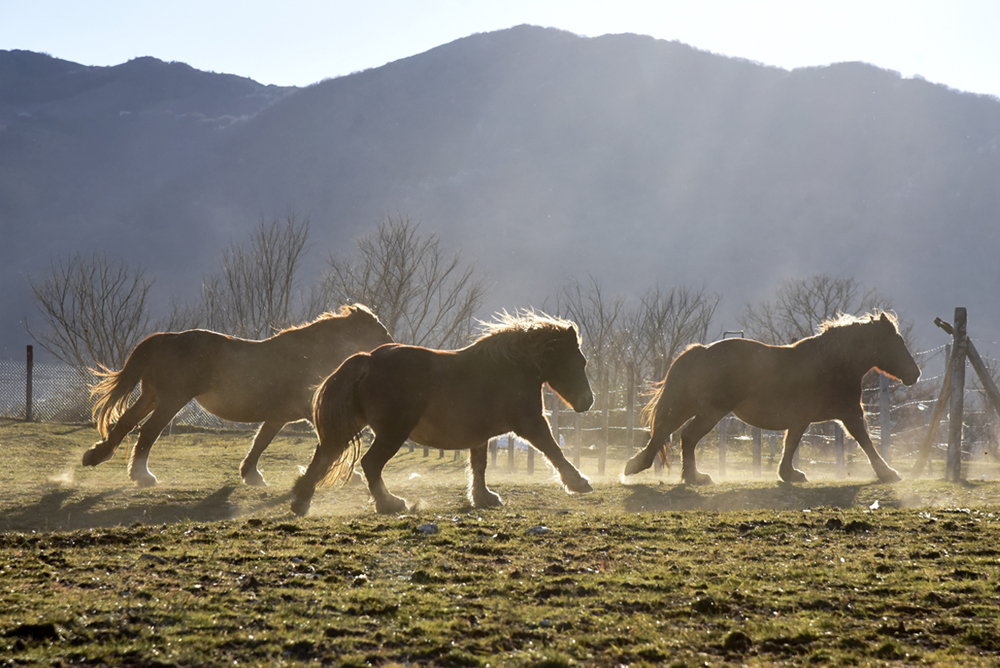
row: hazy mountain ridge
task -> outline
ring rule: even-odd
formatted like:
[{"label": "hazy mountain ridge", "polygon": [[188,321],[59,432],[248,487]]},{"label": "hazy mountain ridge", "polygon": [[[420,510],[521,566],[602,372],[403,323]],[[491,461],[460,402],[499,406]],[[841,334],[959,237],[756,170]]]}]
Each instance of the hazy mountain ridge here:
[{"label": "hazy mountain ridge", "polygon": [[[1000,100],[962,93],[859,63],[786,71],[631,34],[585,39],[564,32],[524,26],[465,38],[406,59],[301,89],[279,89],[143,57],[114,68],[89,68],[15,51],[41,73],[7,80],[9,52],[0,52],[0,221],[16,252],[0,251],[4,264],[23,273],[75,249],[104,248],[150,266],[161,290],[188,299],[225,244],[264,217],[294,209],[313,218],[313,271],[330,252],[350,251],[350,241],[387,211],[411,215],[458,246],[497,282],[491,307],[550,303],[564,278],[591,272],[614,290],[639,291],[652,284],[705,283],[722,295],[727,328],[746,300],[770,295],[780,279],[821,272],[855,276],[893,298],[903,318],[919,320],[918,334],[934,335],[928,318],[968,305],[973,335],[1000,331],[996,302],[1000,165]],[[3,309],[12,320],[28,312],[21,278],[5,269]],[[74,66],[94,81],[83,88],[63,82],[61,99],[36,81],[71,77]],[[41,129],[19,115],[29,101],[50,118]],[[2,334],[20,347],[17,325]]]}]

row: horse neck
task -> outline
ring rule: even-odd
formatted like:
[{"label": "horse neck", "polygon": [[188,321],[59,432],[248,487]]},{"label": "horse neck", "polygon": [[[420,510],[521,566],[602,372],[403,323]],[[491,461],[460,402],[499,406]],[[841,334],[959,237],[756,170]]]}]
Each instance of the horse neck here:
[{"label": "horse neck", "polygon": [[[832,332],[825,335],[834,335],[835,337],[830,343],[828,355],[839,360],[841,368],[847,368],[852,376],[856,375],[860,379],[876,366],[873,342],[869,333],[860,329],[856,331]],[[847,327],[863,327],[860,325],[850,325]]]},{"label": "horse neck", "polygon": [[534,383],[536,379],[540,386],[544,381],[543,370],[533,364],[528,360],[501,348],[503,344],[498,345],[498,341],[489,341],[485,339],[475,342],[463,350],[466,354],[480,359],[487,364],[505,373],[514,372],[531,378]]},{"label": "horse neck", "polygon": [[340,339],[336,338],[338,331],[344,323],[331,320],[321,320],[299,328],[283,332],[276,336],[275,339],[281,338],[283,343],[288,346],[309,349],[311,357],[327,355],[339,355],[339,345],[329,345],[332,339],[339,343]]}]

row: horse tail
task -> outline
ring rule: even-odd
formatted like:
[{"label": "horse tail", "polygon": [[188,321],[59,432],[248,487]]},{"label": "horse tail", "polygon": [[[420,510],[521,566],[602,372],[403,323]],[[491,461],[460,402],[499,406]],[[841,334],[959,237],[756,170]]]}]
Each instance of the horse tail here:
[{"label": "horse tail", "polygon": [[317,451],[323,450],[322,457],[317,456],[314,462],[319,463],[319,470],[309,472],[319,484],[331,484],[341,481],[345,483],[349,481],[360,456],[362,446],[361,433],[366,425],[364,413],[357,396],[357,388],[369,373],[371,357],[369,353],[358,353],[345,360],[337,370],[323,382],[314,395],[313,410],[314,425],[320,440]]},{"label": "horse tail", "polygon": [[121,370],[114,371],[99,363],[98,368],[89,370],[101,380],[90,386],[90,395],[94,402],[92,414],[97,429],[102,438],[107,439],[112,427],[125,411],[132,393],[141,380],[153,350],[153,336],[141,341],[130,354]]},{"label": "horse tail", "polygon": [[698,356],[707,348],[703,345],[696,342],[686,347],[683,352],[674,359],[662,380],[654,384],[654,390],[649,401],[641,411],[642,420],[645,426],[652,427],[658,413],[658,407],[665,394],[670,393],[666,398],[668,401],[673,399],[673,394],[676,390],[676,381],[683,380],[677,376],[683,375],[683,370],[686,362]]}]

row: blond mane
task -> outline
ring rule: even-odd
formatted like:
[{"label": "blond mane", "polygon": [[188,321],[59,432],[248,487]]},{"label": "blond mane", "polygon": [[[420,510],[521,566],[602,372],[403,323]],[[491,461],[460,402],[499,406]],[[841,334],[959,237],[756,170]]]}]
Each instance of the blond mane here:
[{"label": "blond mane", "polygon": [[327,311],[322,313],[312,320],[285,328],[277,333],[280,334],[301,330],[309,327],[319,322],[346,318],[356,313],[361,313],[366,314],[376,321],[378,320],[377,316],[366,306],[359,303],[348,305],[343,305],[339,307],[334,311]]},{"label": "blond mane", "polygon": [[491,322],[479,321],[483,332],[468,349],[484,353],[495,360],[514,363],[526,361],[539,368],[544,356],[558,339],[565,337],[566,333],[572,331],[578,347],[580,343],[580,337],[576,326],[573,322],[532,310],[521,310],[512,314],[505,310],[496,314]]},{"label": "blond mane", "polygon": [[857,324],[868,324],[876,322],[884,315],[893,325],[898,333],[898,318],[894,313],[877,309],[871,312],[858,316],[842,313],[819,324],[816,331],[820,334],[836,328],[846,327]]}]

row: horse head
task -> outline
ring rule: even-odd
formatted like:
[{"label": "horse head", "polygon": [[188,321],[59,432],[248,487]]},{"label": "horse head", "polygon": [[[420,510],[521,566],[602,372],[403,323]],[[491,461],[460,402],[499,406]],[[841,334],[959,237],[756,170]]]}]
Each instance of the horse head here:
[{"label": "horse head", "polygon": [[875,362],[874,366],[884,373],[900,380],[905,386],[912,386],[920,377],[920,369],[907,348],[894,320],[884,313],[872,324],[877,330],[877,337],[875,341]]},{"label": "horse head", "polygon": [[579,335],[574,325],[558,333],[554,339],[549,354],[543,380],[577,412],[585,412],[594,404],[594,398],[586,371],[587,361],[580,349]]},{"label": "horse head", "polygon": [[384,344],[394,342],[392,336],[374,313],[363,304],[355,304],[341,308],[346,316],[346,320],[351,326],[351,335],[359,349],[371,350]]}]

